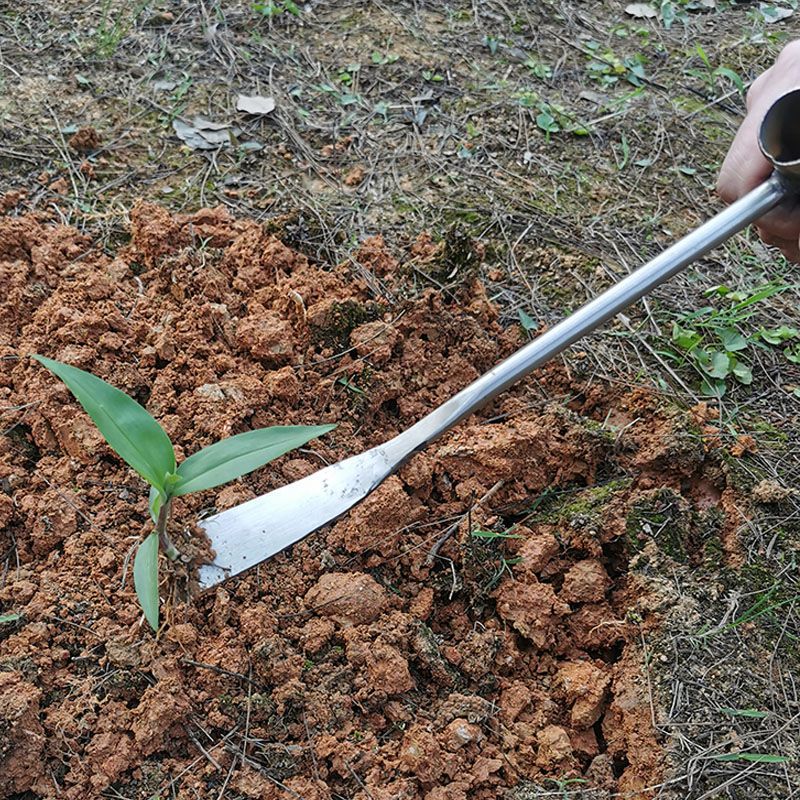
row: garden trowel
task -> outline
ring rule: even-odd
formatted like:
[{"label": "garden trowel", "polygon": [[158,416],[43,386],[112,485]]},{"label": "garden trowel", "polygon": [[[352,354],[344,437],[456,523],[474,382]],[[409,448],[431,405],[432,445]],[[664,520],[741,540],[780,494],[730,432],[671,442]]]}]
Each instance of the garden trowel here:
[{"label": "garden trowel", "polygon": [[547,331],[531,341],[405,431],[380,446],[320,470],[300,480],[200,521],[215,553],[214,562],[199,566],[199,587],[208,588],[254,566],[341,516],[367,495],[415,453],[527,374],[583,337],[739,231],[794,194],[800,186],[800,88],[781,97],[771,106],[760,127],[759,142],[762,152],[773,165],[774,171],[764,183]]}]

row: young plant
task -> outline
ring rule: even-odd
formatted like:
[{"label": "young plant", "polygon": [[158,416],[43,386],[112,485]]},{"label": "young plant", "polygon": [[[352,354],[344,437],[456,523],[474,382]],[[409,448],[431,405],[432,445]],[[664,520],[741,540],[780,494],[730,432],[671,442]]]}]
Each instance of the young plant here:
[{"label": "young plant", "polygon": [[32,356],[63,381],[91,418],[109,445],[150,487],[149,507],[154,529],[137,548],[133,570],[136,593],[148,623],[157,631],[159,622],[158,569],[159,545],[169,559],[174,560],[180,555],[168,536],[167,527],[173,498],[215,487],[244,475],[295,448],[332,430],[336,425],[306,426],[278,426],[245,432],[217,442],[199,451],[177,464],[172,443],[163,428],[139,403],[93,374],[54,360],[36,355]]},{"label": "young plant", "polygon": [[644,58],[640,53],[629,57],[620,58],[611,49],[603,49],[599,43],[594,41],[590,41],[585,44],[588,58],[587,72],[590,79],[595,81],[606,87],[616,84],[622,79],[634,86],[641,87],[645,79]]},{"label": "young plant", "polygon": [[100,20],[95,32],[95,52],[102,58],[109,58],[114,55],[118,47],[132,26],[148,5],[149,0],[141,0],[134,6],[131,14],[128,7],[114,4],[112,13],[112,0],[104,0],[100,10]]},{"label": "young plant", "polygon": [[570,787],[588,783],[587,779],[579,778],[549,778],[544,781],[555,786],[556,791],[560,793],[562,800],[569,800],[569,795],[578,793],[583,794],[583,792],[577,789],[573,790]]},{"label": "young plant", "polygon": [[746,93],[746,87],[741,77],[733,70],[725,66],[719,66],[714,68],[708,56],[699,42],[696,46],[696,51],[704,67],[684,69],[685,73],[703,82],[708,93],[713,96],[717,93],[719,78],[732,83],[743,97]]}]

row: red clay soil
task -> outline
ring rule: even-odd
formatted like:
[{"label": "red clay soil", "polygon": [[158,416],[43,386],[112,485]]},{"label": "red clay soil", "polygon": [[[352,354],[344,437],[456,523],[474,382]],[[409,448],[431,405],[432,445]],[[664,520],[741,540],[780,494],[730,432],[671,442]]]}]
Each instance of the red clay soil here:
[{"label": "red clay soil", "polygon": [[[0,797],[69,798],[117,797],[492,800],[531,780],[583,778],[586,786],[643,796],[662,776],[662,751],[651,723],[651,705],[639,647],[641,618],[651,624],[638,582],[627,573],[630,509],[658,492],[671,492],[688,507],[699,475],[725,489],[688,417],[640,393],[623,394],[573,378],[561,365],[546,368],[410,462],[349,515],[261,567],[189,602],[183,578],[163,565],[163,626],[156,638],[144,623],[133,593],[129,556],[148,530],[147,493],[135,475],[110,451],[64,387],[26,355],[38,352],[92,371],[142,401],[175,441],[179,459],[221,437],[272,424],[337,422],[336,431],[235,484],[178,502],[175,518],[189,522],[201,512],[228,507],[386,439],[410,424],[521,344],[522,330],[502,329],[479,281],[466,279],[455,296],[430,289],[405,300],[412,270],[389,254],[379,238],[365,242],[350,265],[315,265],[259,224],[214,209],[179,218],[142,203],[132,211],[131,243],[111,257],[75,230],[32,215],[0,218],[0,568],[0,615],[21,615],[0,625]],[[582,517],[539,512],[550,502],[595,485],[614,487],[599,506]],[[442,251],[423,239],[408,257],[431,272]],[[520,520],[508,538],[476,538],[474,529],[499,531]],[[432,546],[449,529],[452,533],[431,558]],[[177,529],[184,550],[193,544]]]}]

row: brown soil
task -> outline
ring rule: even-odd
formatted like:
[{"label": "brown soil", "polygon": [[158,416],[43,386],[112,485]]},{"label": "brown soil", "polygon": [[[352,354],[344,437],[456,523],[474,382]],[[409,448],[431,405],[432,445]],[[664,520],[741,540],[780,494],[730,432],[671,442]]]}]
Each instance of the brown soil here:
[{"label": "brown soil", "polygon": [[[668,491],[688,514],[697,485],[713,484],[720,499],[726,482],[692,418],[641,393],[621,394],[551,365],[414,459],[344,519],[252,572],[191,602],[183,602],[176,577],[164,574],[165,624],[156,638],[143,623],[133,592],[128,557],[147,529],[146,491],[108,448],[63,386],[24,355],[39,352],[91,370],[144,402],[174,439],[179,458],[223,436],[270,424],[337,422],[334,433],[226,488],[181,500],[176,516],[189,520],[208,507],[228,507],[376,443],[400,431],[522,343],[521,330],[501,330],[480,282],[467,279],[457,297],[430,290],[407,300],[408,270],[375,238],[362,245],[354,265],[314,265],[263,226],[214,209],[180,217],[141,203],[132,211],[132,242],[113,258],[76,231],[31,215],[0,220],[0,389],[4,434],[0,442],[1,613],[20,613],[22,619],[0,626],[0,797],[90,798],[112,787],[116,797],[219,797],[381,800],[491,800],[526,780],[585,778],[590,786],[642,796],[660,779],[662,764],[639,647],[641,618],[653,625],[640,583],[627,571],[629,554],[657,533],[647,525],[631,530],[631,510]],[[484,539],[469,535],[475,529],[502,531],[516,523],[512,538]],[[431,546],[460,519],[457,530],[430,560]],[[563,514],[564,500],[582,499],[588,508]],[[593,486],[609,487],[599,503],[589,502]],[[419,245],[432,265],[438,249]]]}]

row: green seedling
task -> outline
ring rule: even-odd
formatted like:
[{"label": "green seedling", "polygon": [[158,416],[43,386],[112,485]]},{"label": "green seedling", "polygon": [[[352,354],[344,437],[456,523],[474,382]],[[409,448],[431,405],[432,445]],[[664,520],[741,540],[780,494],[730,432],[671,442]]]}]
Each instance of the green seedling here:
[{"label": "green seedling", "polygon": [[337,383],[343,386],[348,390],[352,392],[357,395],[366,396],[366,393],[353,382],[352,378],[348,378],[347,376],[341,376],[337,381]]},{"label": "green seedling", "polygon": [[374,65],[379,66],[395,63],[399,60],[400,56],[397,54],[375,50],[371,54],[371,61]]},{"label": "green seedling", "polygon": [[511,568],[515,565],[522,562],[523,558],[519,557],[508,558],[504,557],[500,557],[496,571],[482,587],[482,592],[489,592],[495,588],[506,573],[513,579],[513,572]]},{"label": "green seedling", "polygon": [[794,595],[778,599],[782,588],[780,583],[776,583],[759,594],[756,600],[740,614],[732,620],[723,625],[712,628],[706,623],[697,634],[697,638],[706,638],[727,632],[742,625],[762,618],[771,619],[774,611],[785,606],[794,604],[800,599],[800,595]]},{"label": "green seedling", "polygon": [[782,4],[775,2],[761,2],[758,7],[747,13],[750,19],[759,23],[765,23],[770,24],[779,22],[791,16],[797,7],[797,0],[785,0]]},{"label": "green seedling", "polygon": [[6,624],[18,622],[21,618],[21,614],[17,613],[10,613],[6,614],[0,615],[0,624]]},{"label": "green seedling", "polygon": [[639,54],[623,58],[618,57],[611,49],[602,49],[598,42],[590,41],[585,45],[589,59],[587,66],[587,71],[589,78],[606,87],[614,85],[623,79],[632,85],[638,87],[642,86],[645,79],[644,58]]},{"label": "green seedling", "polygon": [[524,536],[514,533],[514,525],[502,531],[495,531],[479,528],[471,528],[470,533],[470,539],[477,540],[474,545],[480,549],[473,551],[484,554],[482,558],[487,560],[487,564],[492,563],[493,568],[486,573],[488,577],[481,587],[481,592],[488,592],[495,588],[506,573],[513,578],[512,567],[522,561],[522,557],[508,557],[502,553],[504,541],[514,539],[523,539]]},{"label": "green seedling", "polygon": [[167,434],[159,424],[141,405],[118,389],[92,374],[63,363],[36,355],[32,356],[63,381],[93,421],[109,445],[150,487],[149,509],[155,529],[138,546],[134,560],[134,583],[138,599],[148,622],[155,631],[159,625],[158,562],[159,545],[170,560],[176,560],[180,555],[170,539],[167,529],[173,498],[216,487],[249,473],[291,450],[332,430],[336,425],[306,426],[278,426],[245,432],[217,442],[195,453],[177,465],[173,446]]},{"label": "green seedling", "polygon": [[497,53],[500,43],[498,39],[494,36],[487,34],[484,38],[482,43],[489,51],[491,55],[495,55]]},{"label": "green seedling", "polygon": [[539,326],[538,322],[525,311],[521,307],[518,311],[518,318],[521,326],[525,332],[529,335],[537,330]]},{"label": "green seedling", "polygon": [[535,91],[527,90],[518,94],[516,98],[520,106],[538,111],[535,117],[536,126],[547,134],[548,141],[550,134],[563,131],[578,136],[585,136],[590,132],[586,126],[578,122],[570,111],[561,105],[544,101]]},{"label": "green seedling", "polygon": [[621,135],[620,146],[620,155],[618,156],[616,148],[612,148],[612,150],[618,171],[623,171],[630,161],[630,146],[624,131]]},{"label": "green seedling", "polygon": [[718,87],[718,81],[722,79],[731,83],[743,97],[746,92],[744,80],[731,68],[724,66],[714,68],[708,56],[699,42],[696,46],[696,51],[703,65],[701,68],[690,68],[685,70],[686,74],[703,82],[709,94],[716,94]]},{"label": "green seedling", "polygon": [[[658,17],[666,30],[669,30],[676,21],[681,23],[687,25],[689,21],[689,12],[700,12],[707,11],[712,7],[717,5],[717,0],[711,0],[711,5],[709,5],[709,0],[661,0],[660,4],[654,3],[658,8]],[[731,4],[726,0],[718,0],[719,6],[727,7]]]},{"label": "green seedling", "polygon": [[337,80],[346,86],[351,86],[354,82],[355,78],[360,71],[361,67],[360,63],[351,63],[337,72]]},{"label": "green seedling", "polygon": [[[109,58],[113,56],[122,41],[138,18],[149,4],[151,0],[142,0],[133,6],[132,12],[125,7],[112,4],[112,0],[104,0],[100,10],[100,17],[95,34],[95,44],[94,48],[97,55],[102,58]],[[115,10],[112,15],[112,6]]]},{"label": "green seedling", "polygon": [[318,91],[324,94],[331,95],[340,106],[348,106],[354,104],[359,103],[361,99],[360,95],[354,93],[348,90],[341,91],[329,83],[320,84],[315,87]]},{"label": "green seedling", "polygon": [[535,78],[544,81],[549,80],[553,74],[552,68],[547,64],[532,57],[530,57],[525,61],[524,66],[528,68]]},{"label": "green seedling", "polygon": [[539,112],[536,117],[536,125],[547,134],[559,132],[562,128],[553,112],[553,109],[547,104],[543,104]]},{"label": "green seedling", "polygon": [[[581,778],[547,778],[545,783],[554,785],[562,800],[568,800],[571,793],[578,791],[577,786],[583,784],[587,784],[588,780]],[[573,791],[572,787],[576,787]]]}]

